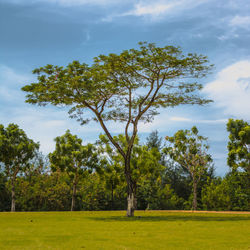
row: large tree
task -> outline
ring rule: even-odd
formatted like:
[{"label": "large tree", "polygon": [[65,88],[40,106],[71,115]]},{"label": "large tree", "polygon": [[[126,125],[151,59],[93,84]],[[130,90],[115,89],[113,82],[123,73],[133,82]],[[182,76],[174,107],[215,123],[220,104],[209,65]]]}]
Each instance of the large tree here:
[{"label": "large tree", "polygon": [[0,162],[3,163],[6,175],[11,181],[11,211],[15,211],[15,186],[16,178],[18,174],[24,172],[28,168],[31,163],[30,161],[36,154],[39,148],[39,144],[28,138],[24,131],[17,126],[19,125],[13,124],[9,124],[5,129],[3,125],[0,125]]},{"label": "large tree", "polygon": [[[101,126],[110,141],[119,152],[123,158],[124,164],[124,173],[128,188],[128,204],[127,215],[133,217],[136,203],[136,179],[132,178],[131,165],[131,155],[135,139],[138,132],[138,125],[140,121],[149,122],[157,115],[160,107],[165,108],[178,106],[184,104],[195,104],[202,105],[211,102],[200,97],[198,92],[203,87],[194,80],[197,78],[203,77],[207,74],[211,67],[208,63],[207,57],[202,55],[192,54],[184,55],[179,47],[168,46],[164,47],[156,47],[154,43],[140,43],[140,49],[134,49],[126,50],[119,54],[100,55],[94,58],[94,63],[90,66],[84,63],[74,61],[65,67],[49,65],[34,70],[33,73],[37,75],[38,82],[24,86],[22,90],[28,92],[26,102],[33,104],[45,105],[50,104],[58,106],[67,106],[70,108],[69,112],[71,117],[75,117],[83,124],[91,120],[97,121]],[[124,124],[124,133],[127,143],[127,147],[123,148],[114,138],[111,131],[107,126],[108,121],[120,122]],[[89,109],[90,113],[86,112]]]},{"label": "large tree", "polygon": [[76,135],[72,135],[68,129],[65,134],[61,136],[55,138],[56,143],[56,147],[54,152],[49,154],[49,158],[51,163],[51,167],[55,172],[58,168],[62,171],[65,171],[69,176],[72,180],[73,187],[72,192],[72,196],[71,211],[75,211],[75,203],[77,190],[77,186],[80,179],[84,177],[89,172],[98,164],[98,157],[94,145],[90,144],[90,143],[86,145],[82,145],[82,139],[78,138]]},{"label": "large tree", "polygon": [[190,130],[180,130],[175,133],[172,137],[167,136],[166,140],[170,142],[170,146],[166,147],[165,150],[173,160],[177,162],[181,166],[188,171],[192,179],[193,193],[193,202],[192,206],[193,210],[197,210],[197,187],[200,181],[202,176],[206,173],[209,166],[209,164],[212,160],[211,156],[207,152],[209,147],[206,141],[208,139],[204,137],[199,135],[198,134],[198,130],[195,126]]},{"label": "large tree", "polygon": [[240,120],[229,119],[228,123],[227,124],[227,130],[230,134],[229,133],[228,151],[229,149],[228,158],[228,165],[234,170],[240,168],[246,171],[249,176],[250,176],[250,126],[246,121]]}]

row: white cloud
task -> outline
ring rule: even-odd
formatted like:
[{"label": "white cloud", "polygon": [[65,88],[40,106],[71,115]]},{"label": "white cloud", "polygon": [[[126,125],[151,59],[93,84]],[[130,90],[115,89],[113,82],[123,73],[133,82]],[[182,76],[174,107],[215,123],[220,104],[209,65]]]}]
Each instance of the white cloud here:
[{"label": "white cloud", "polygon": [[170,119],[171,121],[184,122],[190,122],[193,120],[188,118],[182,117],[171,117]]},{"label": "white cloud", "polygon": [[170,122],[167,115],[166,116],[166,112],[161,112],[161,114],[155,117],[153,121],[151,123],[147,123],[141,122],[139,123],[138,128],[139,133],[149,133],[154,130],[159,130],[163,131],[166,130],[166,126],[167,128]]},{"label": "white cloud", "polygon": [[102,132],[100,127],[98,124],[92,123],[84,126],[80,126],[80,124],[75,121],[70,119],[66,111],[61,110],[57,108],[44,107],[40,108],[33,106],[27,104],[20,107],[9,109],[7,113],[0,114],[0,119],[6,127],[8,123],[14,123],[19,125],[27,134],[30,138],[37,142],[40,141],[40,150],[46,154],[53,151],[55,147],[54,137],[63,135],[68,128],[73,134],[74,134],[83,139],[83,143],[88,142],[94,142],[97,138],[100,132]]},{"label": "white cloud", "polygon": [[250,104],[250,61],[244,60],[246,61],[240,61],[234,64],[227,67],[218,73],[216,79],[212,82],[208,83],[205,87],[203,91],[209,96],[209,98],[213,99],[216,105],[223,108],[226,115],[237,117],[237,118],[250,119],[250,114],[249,110]]},{"label": "white cloud", "polygon": [[[241,16],[237,15],[232,18],[228,19],[229,18],[225,18],[222,22],[223,28],[221,25],[221,28],[225,31],[217,37],[220,41],[224,41],[232,39],[235,39],[242,40],[242,36],[248,36],[248,32],[242,33],[243,32],[238,32],[240,31],[239,28],[244,29],[248,31],[250,31],[250,16]],[[228,29],[225,29],[224,26],[227,25],[229,26]]]},{"label": "white cloud", "polygon": [[204,120],[197,119],[193,119],[182,117],[170,117],[170,121],[179,122],[191,122],[196,124],[197,123],[209,124],[213,124],[226,123],[227,121],[227,119],[220,119],[210,120],[202,119]]},{"label": "white cloud", "polygon": [[162,16],[177,10],[194,8],[195,7],[200,4],[205,2],[208,0],[177,0],[173,1],[167,0],[152,0],[148,1],[140,1],[134,5],[133,9],[123,14],[124,16],[126,15],[141,16],[148,16],[154,19],[154,18],[158,18]]},{"label": "white cloud", "polygon": [[142,3],[135,4],[134,9],[130,11],[123,15],[145,16],[146,15],[154,16],[158,17],[157,16],[161,15],[174,8],[180,5],[181,4],[181,0],[180,2],[174,2],[168,3],[160,1],[160,2],[151,1],[151,2],[146,4],[141,2]]},{"label": "white cloud", "polygon": [[160,20],[168,14],[171,15],[184,9],[190,9],[194,8],[199,5],[208,1],[210,0],[143,0],[145,1],[140,0],[132,2],[128,1],[127,6],[131,5],[131,7],[128,11],[120,13],[113,13],[109,15],[102,19],[102,21],[107,22],[111,22],[114,18],[130,16],[142,17],[150,20],[151,21],[156,21]]},{"label": "white cloud", "polygon": [[20,74],[16,72],[12,69],[4,65],[0,65],[0,98],[2,101],[5,100],[9,102],[15,97],[15,99],[20,98],[21,98],[22,94],[20,90],[20,89],[26,81],[27,82],[31,82],[33,79],[33,77],[29,75]]},{"label": "white cloud", "polygon": [[239,35],[234,32],[236,31],[233,30],[231,31],[225,33],[225,34],[218,36],[218,38],[221,42],[222,41],[228,40],[234,38],[239,38]]},{"label": "white cloud", "polygon": [[[55,4],[66,7],[76,6],[87,5],[99,5],[103,6],[108,5],[121,3],[124,1],[118,0],[7,0],[9,1],[5,0],[3,1],[9,2],[15,4],[33,4],[46,2],[45,3]],[[130,2],[129,0],[128,2]]]},{"label": "white cloud", "polygon": [[220,123],[225,124],[226,124],[228,120],[229,119],[216,119],[214,120],[196,120],[194,121],[198,123],[211,124],[222,124]]},{"label": "white cloud", "polygon": [[231,18],[230,25],[234,27],[238,27],[248,29],[250,29],[250,16],[235,16],[232,20]]},{"label": "white cloud", "polygon": [[2,82],[1,85],[3,84],[3,80],[6,84],[16,84],[26,80],[30,79],[30,76],[22,75],[24,74],[19,74],[9,67],[8,67],[4,65],[0,65],[0,81]]},{"label": "white cloud", "polygon": [[44,1],[51,2],[64,6],[73,6],[90,5],[101,5],[103,6],[112,4],[116,4],[123,1],[115,0],[41,0],[39,1]]}]

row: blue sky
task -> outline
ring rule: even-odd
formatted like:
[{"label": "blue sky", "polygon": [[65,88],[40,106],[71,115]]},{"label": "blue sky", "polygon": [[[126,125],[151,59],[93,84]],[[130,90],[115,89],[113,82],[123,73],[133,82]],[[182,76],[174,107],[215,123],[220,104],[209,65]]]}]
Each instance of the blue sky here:
[{"label": "blue sky", "polygon": [[[160,115],[150,124],[140,124],[140,135],[143,141],[151,131],[157,129],[161,136],[171,135],[179,129],[188,129],[196,125],[202,135],[207,136],[211,145],[210,152],[213,156],[217,174],[223,175],[228,171],[226,161],[228,134],[225,129],[228,118],[236,118],[250,121],[250,0],[231,0],[147,0],[143,1],[129,0],[0,0],[0,122],[5,125],[12,122],[17,123],[34,141],[40,141],[41,149],[45,154],[54,150],[53,138],[62,134],[68,129],[82,138],[84,142],[94,142],[102,131],[98,124],[92,123],[82,127],[75,121],[68,118],[67,110],[56,108],[51,106],[43,107],[32,106],[24,103],[25,95],[19,88],[36,80],[31,72],[35,68],[48,64],[65,65],[73,60],[77,60],[91,64],[92,58],[102,53],[118,53],[125,49],[136,48],[139,41],[153,42],[160,46],[170,45],[181,46],[184,52],[197,52],[208,56],[211,63],[216,64],[213,73],[201,81],[204,85],[203,96],[215,100],[207,107],[184,107],[162,110]],[[121,133],[121,125],[109,123],[113,133]]]}]

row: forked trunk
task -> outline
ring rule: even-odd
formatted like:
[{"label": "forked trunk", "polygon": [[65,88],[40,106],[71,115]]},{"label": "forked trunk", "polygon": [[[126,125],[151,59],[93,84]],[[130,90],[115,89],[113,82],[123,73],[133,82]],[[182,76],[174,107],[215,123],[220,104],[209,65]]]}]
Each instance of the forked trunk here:
[{"label": "forked trunk", "polygon": [[75,210],[75,206],[76,194],[76,183],[73,183],[73,187],[72,198],[71,211],[74,211]]},{"label": "forked trunk", "polygon": [[193,181],[193,210],[197,210],[197,182],[195,181]]},{"label": "forked trunk", "polygon": [[11,183],[12,187],[11,188],[11,212],[15,212],[15,182],[13,178],[12,177]]}]

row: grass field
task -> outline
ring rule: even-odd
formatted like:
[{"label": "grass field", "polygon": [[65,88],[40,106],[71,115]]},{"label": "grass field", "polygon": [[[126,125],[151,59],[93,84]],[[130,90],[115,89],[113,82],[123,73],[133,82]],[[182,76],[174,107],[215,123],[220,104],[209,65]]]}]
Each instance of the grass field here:
[{"label": "grass field", "polygon": [[124,211],[108,212],[32,212],[0,213],[0,249],[111,249],[215,249],[250,249],[250,214],[197,213],[157,211],[137,211],[134,218],[127,218]]}]

